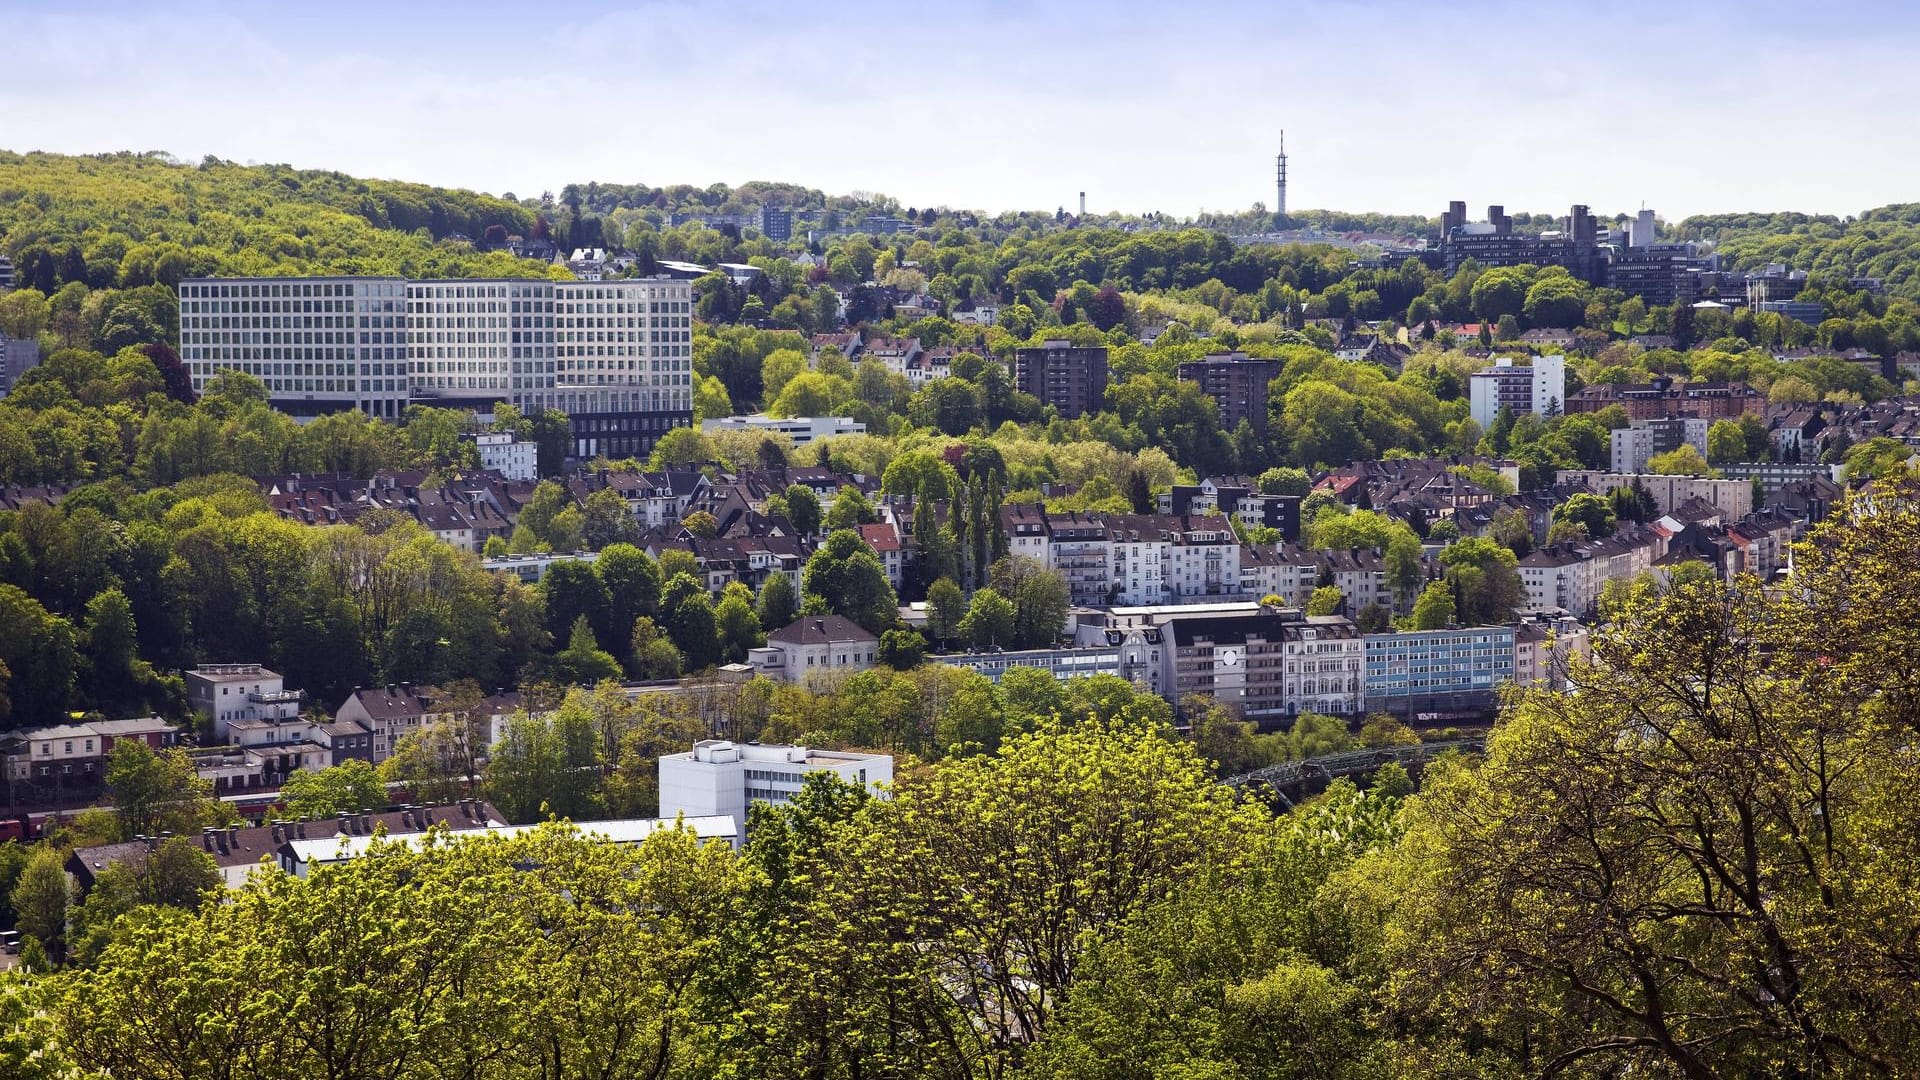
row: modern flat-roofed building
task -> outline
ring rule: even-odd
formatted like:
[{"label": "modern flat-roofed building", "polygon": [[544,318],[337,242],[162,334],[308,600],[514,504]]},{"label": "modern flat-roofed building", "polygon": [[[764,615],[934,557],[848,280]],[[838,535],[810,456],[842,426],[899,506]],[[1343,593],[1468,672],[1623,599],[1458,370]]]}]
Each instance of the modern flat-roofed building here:
[{"label": "modern flat-roofed building", "polygon": [[1365,635],[1366,685],[1367,709],[1406,716],[1424,712],[1486,711],[1497,705],[1497,688],[1513,679],[1515,656],[1515,629],[1507,626],[1477,626],[1432,630],[1379,633]]},{"label": "modern flat-roofed building", "polygon": [[863,433],[867,430],[865,424],[850,417],[807,417],[777,418],[762,413],[707,419],[702,421],[702,431],[739,430],[757,430],[786,435],[795,447],[807,445],[817,439],[841,435]]},{"label": "modern flat-roofed building", "polygon": [[258,377],[266,386],[273,408],[305,419],[354,408],[380,418],[399,419],[409,400],[407,341],[407,283],[398,277],[343,277],[186,279],[179,284],[180,357],[197,391],[203,391],[221,372],[236,371]]},{"label": "modern flat-roofed building", "polygon": [[1047,340],[1039,347],[1018,349],[1015,354],[1014,377],[1016,388],[1037,398],[1045,405],[1052,405],[1064,419],[1073,419],[1101,408],[1108,379],[1108,350],[1106,346],[1077,346],[1066,340]]},{"label": "modern flat-roofed building", "polygon": [[1614,429],[1610,434],[1611,466],[1614,473],[1642,473],[1652,457],[1674,451],[1682,445],[1692,445],[1705,459],[1710,421],[1687,417],[1673,417],[1634,422],[1630,427]]},{"label": "modern flat-roofed building", "polygon": [[283,676],[258,664],[239,663],[201,665],[183,673],[189,707],[193,712],[211,718],[215,740],[227,742],[231,723],[247,721],[284,721],[298,718],[305,694],[298,690],[285,690]]},{"label": "modern flat-roofed building", "polygon": [[1497,359],[1493,367],[1473,373],[1469,380],[1470,411],[1473,418],[1483,428],[1491,426],[1502,407],[1508,408],[1515,416],[1530,414],[1548,416],[1565,409],[1564,375],[1565,359],[1563,355],[1536,356],[1530,366],[1518,366],[1508,359]]},{"label": "modern flat-roofed building", "polygon": [[1180,364],[1178,370],[1179,379],[1194,382],[1218,404],[1222,429],[1231,434],[1244,421],[1257,435],[1265,435],[1268,418],[1268,386],[1280,373],[1281,361],[1250,358],[1243,353],[1211,354],[1199,360]]},{"label": "modern flat-roofed building", "polygon": [[1163,691],[1180,709],[1183,699],[1195,693],[1211,697],[1250,721],[1284,720],[1305,712],[1350,716],[1364,712],[1364,639],[1352,621],[1342,616],[1305,617],[1296,609],[1270,609],[1257,604],[1204,606],[1191,614],[1176,608],[1144,609],[1170,640],[1164,655]]},{"label": "modern flat-roofed building", "polygon": [[691,284],[664,277],[590,281],[483,279],[409,282],[398,278],[191,279],[180,283],[181,357],[200,391],[223,370],[240,370],[263,379],[274,407],[303,419],[354,407],[379,418],[398,419],[409,402],[490,412],[495,403],[509,402],[525,413],[555,408],[570,416],[576,458],[643,456],[667,430],[691,425]]},{"label": "modern flat-roofed building", "polygon": [[799,792],[808,773],[826,771],[877,794],[882,784],[890,784],[893,778],[893,759],[890,755],[811,749],[807,747],[701,740],[688,752],[659,757],[659,808],[662,819],[729,816],[744,836],[748,806],[755,802],[784,803]]}]

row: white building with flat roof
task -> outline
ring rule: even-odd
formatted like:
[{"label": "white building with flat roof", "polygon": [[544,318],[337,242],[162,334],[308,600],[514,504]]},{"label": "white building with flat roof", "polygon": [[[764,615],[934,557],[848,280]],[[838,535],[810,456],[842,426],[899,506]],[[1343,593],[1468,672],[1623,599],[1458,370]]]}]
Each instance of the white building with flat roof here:
[{"label": "white building with flat roof", "polygon": [[865,424],[850,417],[811,417],[775,418],[763,413],[707,419],[702,421],[702,431],[755,430],[787,435],[796,447],[805,445],[817,439],[841,435],[863,433],[867,430]]},{"label": "white building with flat roof", "polygon": [[1565,355],[1534,356],[1530,366],[1517,366],[1510,358],[1498,358],[1492,367],[1473,373],[1469,378],[1470,415],[1484,429],[1490,427],[1503,406],[1517,416],[1530,414],[1545,416],[1565,412]]},{"label": "white building with flat roof", "polygon": [[557,408],[572,419],[573,456],[643,457],[667,430],[691,425],[691,284],[663,277],[591,281],[488,279],[420,281],[380,277],[187,279],[179,284],[180,355],[198,391],[227,369],[261,377],[274,407],[303,419],[352,408],[386,419],[399,419],[410,402],[489,412],[498,402],[509,402],[525,413]]},{"label": "white building with flat roof", "polygon": [[893,778],[893,758],[887,755],[812,749],[805,747],[702,740],[689,752],[659,757],[659,811],[663,819],[730,817],[744,836],[748,806],[755,802],[783,803],[799,792],[808,773],[828,771],[847,782],[861,785],[877,795]]}]

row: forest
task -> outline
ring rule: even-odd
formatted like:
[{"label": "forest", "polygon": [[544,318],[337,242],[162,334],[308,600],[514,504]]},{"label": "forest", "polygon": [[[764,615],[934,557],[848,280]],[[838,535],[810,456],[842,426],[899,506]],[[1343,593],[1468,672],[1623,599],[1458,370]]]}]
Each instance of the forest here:
[{"label": "forest", "polygon": [[[527,836],[391,845],[300,879],[268,869],[226,899],[189,840],[101,883],[67,926],[58,856],[35,852],[7,871],[43,970],[0,980],[0,1057],[8,1076],[336,1077],[1099,1077],[1914,1076],[1920,1057],[1920,908],[1909,872],[1920,852],[1913,627],[1920,626],[1920,481],[1888,479],[1800,547],[1795,591],[1707,579],[1627,597],[1566,690],[1510,696],[1483,756],[1446,758],[1413,777],[1391,765],[1284,812],[1215,784],[1209,749],[1173,737],[1162,717],[1066,696],[996,743],[903,767],[883,799],[818,777],[790,804],[754,808],[742,852],[676,831],[623,847],[558,821]],[[40,940],[67,961],[48,971]]]}]

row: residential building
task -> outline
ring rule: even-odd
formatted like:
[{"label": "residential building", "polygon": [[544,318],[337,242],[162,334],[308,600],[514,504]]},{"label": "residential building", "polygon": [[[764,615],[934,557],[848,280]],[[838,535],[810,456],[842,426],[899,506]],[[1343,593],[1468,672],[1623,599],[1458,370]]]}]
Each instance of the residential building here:
[{"label": "residential building", "polygon": [[849,783],[860,785],[881,797],[893,779],[893,759],[890,755],[811,749],[806,747],[702,740],[688,752],[662,756],[658,762],[659,809],[662,818],[731,817],[738,832],[744,836],[748,807],[754,802],[784,803],[800,791],[807,774],[826,771]]},{"label": "residential building", "polygon": [[1630,420],[1642,421],[1675,417],[1687,417],[1706,420],[1735,419],[1748,412],[1763,416],[1767,403],[1766,395],[1743,383],[1683,383],[1661,375],[1644,384],[1597,384],[1584,388],[1566,401],[1564,410],[1570,414],[1597,412],[1616,404],[1622,407]]},{"label": "residential building", "polygon": [[104,780],[106,758],[119,741],[140,741],[154,750],[173,744],[179,729],[155,717],[65,724],[13,732],[0,737],[0,754],[4,754],[7,777],[12,784],[56,795],[61,791],[91,788]]},{"label": "residential building", "polygon": [[[505,819],[489,804],[471,800],[437,806],[407,807],[376,812],[369,810],[313,819],[203,828],[196,841],[213,861],[228,889],[244,887],[249,876],[264,863],[272,868],[282,847],[291,841],[334,843],[371,840],[375,835],[414,835],[436,826],[456,833],[502,827]],[[129,842],[75,849],[64,864],[80,896],[84,898],[109,866],[127,863],[139,868],[158,845],[160,837],[141,837]]]},{"label": "residential building", "polygon": [[1269,359],[1253,359],[1241,352],[1210,354],[1200,360],[1179,364],[1178,378],[1193,382],[1218,404],[1222,429],[1230,434],[1245,422],[1257,435],[1264,436],[1268,420],[1268,386],[1280,373],[1281,361]]},{"label": "residential building", "polygon": [[274,408],[303,419],[355,407],[373,416],[398,420],[409,403],[407,282],[389,277],[186,279],[178,285],[179,355],[198,392],[223,371],[239,371],[262,379]]},{"label": "residential building", "polygon": [[1405,717],[1425,713],[1486,712],[1496,707],[1498,687],[1513,680],[1515,629],[1507,626],[1474,626],[1429,630],[1365,634],[1366,708]]},{"label": "residential building", "polygon": [[891,521],[857,526],[859,534],[880,560],[890,585],[897,591],[901,587],[904,570],[904,545],[898,528]]},{"label": "residential building", "polygon": [[793,210],[769,205],[761,207],[759,214],[759,227],[763,236],[774,242],[785,242],[791,239],[793,234]]},{"label": "residential building", "polygon": [[1523,689],[1537,686],[1555,690],[1565,688],[1570,664],[1577,659],[1585,660],[1591,651],[1588,631],[1578,619],[1564,610],[1534,611],[1520,612],[1514,631],[1513,683]]},{"label": "residential building", "polygon": [[1148,616],[1170,641],[1164,651],[1162,689],[1177,708],[1191,694],[1208,695],[1250,721],[1281,720],[1306,711],[1347,717],[1364,712],[1364,640],[1352,621],[1342,616],[1306,617],[1292,609],[1272,609],[1251,603],[1236,605],[1209,605],[1190,614],[1177,608],[1164,608]]},{"label": "residential building", "polygon": [[1654,456],[1671,452],[1683,445],[1691,445],[1705,458],[1707,451],[1707,437],[1711,421],[1686,416],[1636,421],[1628,428],[1614,429],[1610,434],[1612,472],[1618,473],[1637,473],[1645,471],[1648,461]]},{"label": "residential building", "polygon": [[1483,429],[1491,426],[1501,409],[1505,408],[1515,415],[1552,416],[1564,410],[1566,398],[1564,386],[1565,356],[1556,354],[1534,357],[1530,366],[1518,366],[1509,358],[1496,359],[1494,366],[1472,374],[1469,380],[1470,415]]},{"label": "residential building", "polygon": [[1015,354],[1014,381],[1016,389],[1038,398],[1042,404],[1054,407],[1062,418],[1073,419],[1101,409],[1108,380],[1108,350],[1106,346],[1077,346],[1066,340],[1046,340],[1040,347],[1018,349]]},{"label": "residential building", "polygon": [[538,584],[552,566],[565,562],[582,562],[591,564],[599,558],[598,552],[547,552],[543,553],[511,554],[482,560],[481,564],[484,569],[498,573],[511,573],[527,584]]},{"label": "residential building", "polygon": [[1559,474],[1560,484],[1586,487],[1602,495],[1609,495],[1618,488],[1638,485],[1649,491],[1659,512],[1668,514],[1691,498],[1701,498],[1715,507],[1730,520],[1745,517],[1753,511],[1753,485],[1747,480],[1709,479],[1697,477],[1642,473],[1601,472],[1596,470],[1562,470]]},{"label": "residential building", "polygon": [[1614,580],[1630,581],[1652,570],[1657,561],[1667,554],[1666,533],[1653,528],[1641,526],[1620,528],[1611,536],[1538,548],[1519,560],[1518,566],[1528,609],[1562,609],[1583,617],[1592,612],[1607,583]]},{"label": "residential building", "polygon": [[875,665],[879,638],[842,615],[819,616],[803,616],[790,625],[769,632],[766,646],[749,650],[748,661],[758,674],[788,682],[809,683],[866,670]]},{"label": "residential building", "polygon": [[537,444],[519,440],[513,434],[502,432],[486,432],[468,436],[474,444],[482,468],[499,473],[508,480],[529,482],[538,481]]},{"label": "residential building", "polygon": [[38,365],[40,358],[39,342],[35,339],[13,339],[0,332],[0,397],[6,396],[24,375]]},{"label": "residential building", "polygon": [[286,689],[281,675],[254,663],[201,665],[183,673],[189,708],[196,714],[210,718],[214,738],[222,743],[228,740],[230,724],[243,721],[265,720],[272,721],[293,719],[299,717],[304,696],[301,691]]},{"label": "residential building", "polygon": [[1765,462],[1728,462],[1714,466],[1728,479],[1741,479],[1759,482],[1763,498],[1770,497],[1788,485],[1812,479],[1835,481],[1843,466],[1812,463]]},{"label": "residential building", "polygon": [[850,417],[811,417],[777,418],[762,413],[702,420],[702,431],[743,430],[760,430],[787,436],[795,447],[804,446],[818,439],[841,435],[864,433],[867,425]]}]

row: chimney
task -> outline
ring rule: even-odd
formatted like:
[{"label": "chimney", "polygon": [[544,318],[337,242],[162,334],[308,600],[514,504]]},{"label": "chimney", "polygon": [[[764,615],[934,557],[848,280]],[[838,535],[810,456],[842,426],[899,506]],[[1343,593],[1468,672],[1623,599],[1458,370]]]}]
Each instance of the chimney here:
[{"label": "chimney", "polygon": [[297,838],[303,840],[307,838],[306,824],[303,820],[295,824],[296,834]]},{"label": "chimney", "polygon": [[345,835],[351,835],[353,832],[353,820],[352,815],[345,811],[339,811],[336,816],[339,832]]},{"label": "chimney", "polygon": [[236,823],[230,823],[227,830],[229,839],[237,848],[238,845],[238,834],[241,827]]},{"label": "chimney", "polygon": [[209,852],[213,850],[212,836],[214,831],[213,827],[207,827],[202,830],[203,849]]},{"label": "chimney", "polygon": [[411,807],[402,807],[401,811],[402,823],[405,828],[411,831],[416,829],[413,811]]},{"label": "chimney", "polygon": [[220,855],[225,855],[229,853],[229,845],[227,835],[224,831],[215,830],[215,835]]},{"label": "chimney", "polygon": [[361,831],[361,835],[372,835],[374,829],[372,815],[367,810],[363,809],[359,817]]}]

